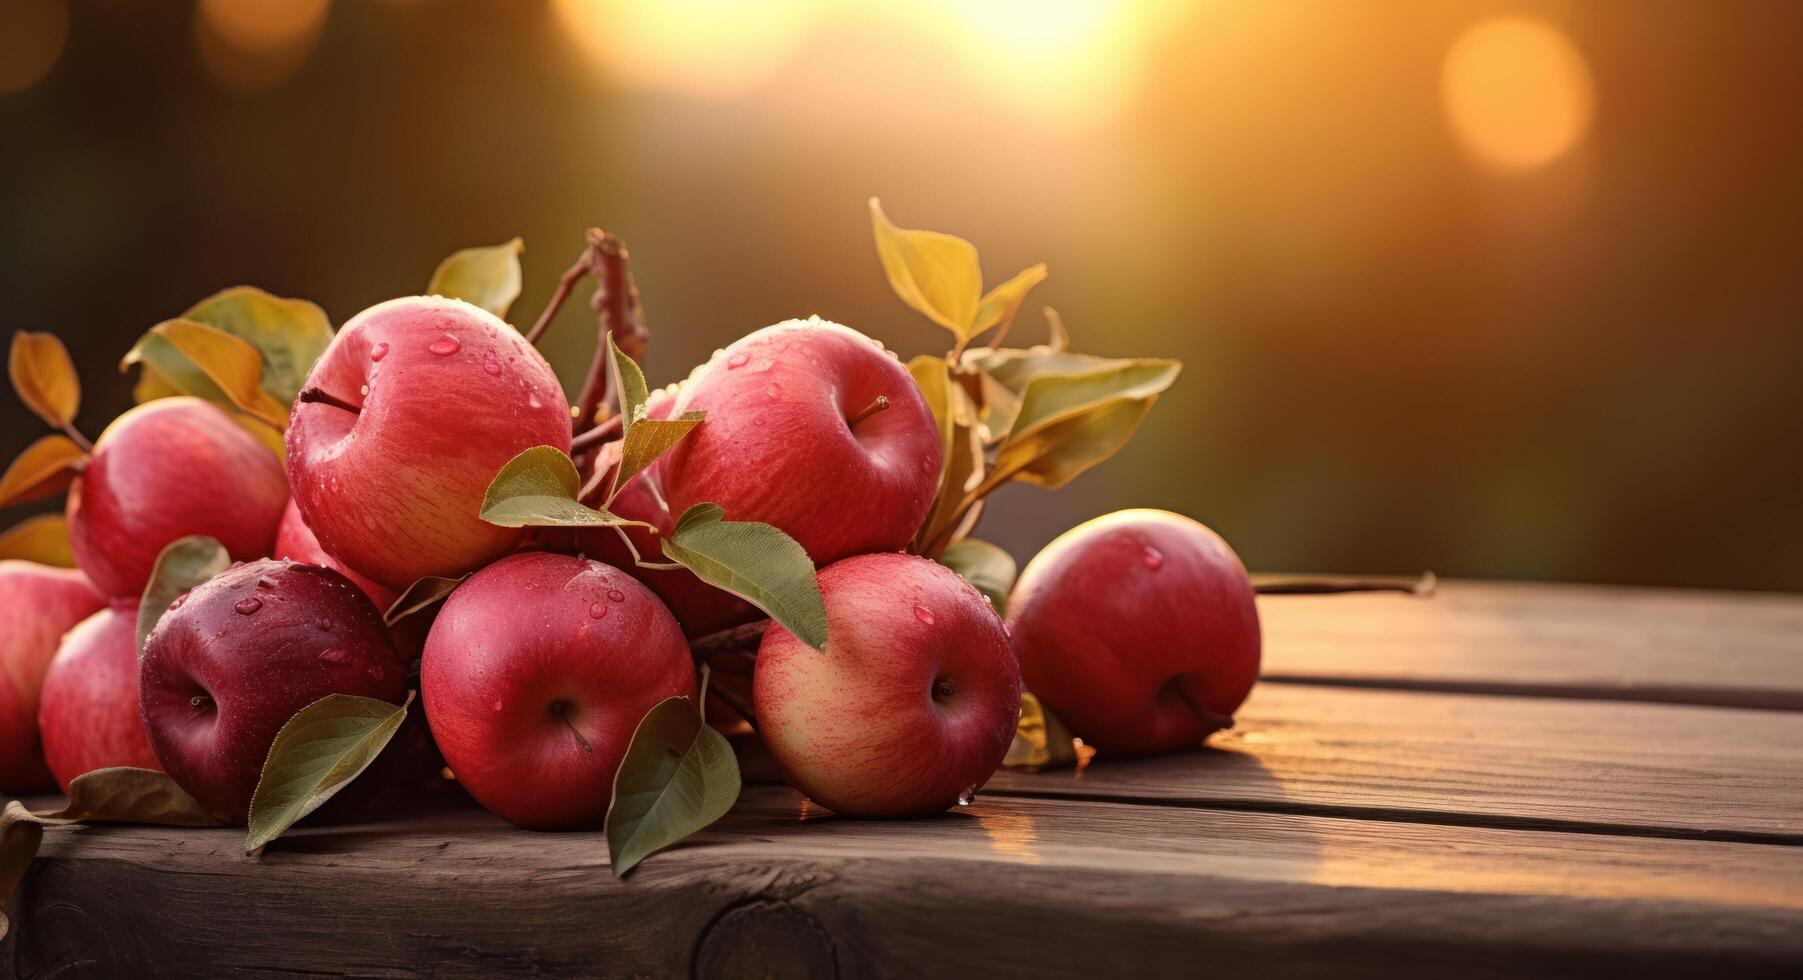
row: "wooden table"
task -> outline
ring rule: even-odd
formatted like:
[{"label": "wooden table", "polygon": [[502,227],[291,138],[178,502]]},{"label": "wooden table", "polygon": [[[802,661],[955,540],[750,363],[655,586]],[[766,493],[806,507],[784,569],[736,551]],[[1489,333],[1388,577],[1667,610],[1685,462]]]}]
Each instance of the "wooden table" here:
[{"label": "wooden table", "polygon": [[20,976],[187,974],[870,976],[1352,976],[1803,975],[1803,600],[1791,597],[1451,583],[1430,601],[1390,595],[1264,598],[1267,679],[1212,750],[1130,763],[1099,758],[1082,772],[1000,773],[971,806],[935,819],[876,823],[832,818],[779,785],[751,785],[733,814],[712,829],[616,881],[599,834],[526,834],[473,809],[395,823],[304,830],[247,859],[236,831],[93,828],[49,830],[0,962]]}]

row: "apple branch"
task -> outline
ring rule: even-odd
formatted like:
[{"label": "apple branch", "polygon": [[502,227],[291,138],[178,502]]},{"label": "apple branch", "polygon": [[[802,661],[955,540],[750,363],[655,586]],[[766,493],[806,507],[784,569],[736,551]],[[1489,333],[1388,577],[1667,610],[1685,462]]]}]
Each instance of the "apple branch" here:
[{"label": "apple branch", "polygon": [[693,656],[704,663],[716,656],[745,651],[758,644],[773,622],[769,619],[762,619],[757,621],[736,626],[703,636],[691,642],[690,647]]}]

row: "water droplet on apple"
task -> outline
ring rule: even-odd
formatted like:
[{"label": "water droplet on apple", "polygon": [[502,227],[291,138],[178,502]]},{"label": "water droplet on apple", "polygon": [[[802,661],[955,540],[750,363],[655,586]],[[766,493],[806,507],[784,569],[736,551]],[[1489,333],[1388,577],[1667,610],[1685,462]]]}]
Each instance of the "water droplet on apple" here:
[{"label": "water droplet on apple", "polygon": [[528,407],[533,410],[537,410],[543,408],[543,402],[536,393],[528,395]]},{"label": "water droplet on apple", "polygon": [[498,377],[501,373],[502,367],[499,360],[491,353],[484,355],[483,364],[483,368],[489,375]]},{"label": "water droplet on apple", "polygon": [[168,607],[168,611],[172,611],[180,608],[187,601],[188,593],[184,592],[175,598]]},{"label": "water droplet on apple", "polygon": [[753,372],[761,373],[769,371],[773,366],[773,360],[768,358],[764,358],[752,365]]},{"label": "water droplet on apple", "polygon": [[606,593],[608,599],[613,602],[622,602],[625,598],[625,594],[622,590],[609,588]]},{"label": "water droplet on apple", "polygon": [[504,706],[502,701],[497,699],[492,704],[492,709],[496,712],[501,712]]},{"label": "water droplet on apple", "polygon": [[320,654],[319,660],[325,663],[336,665],[341,665],[349,662],[350,656],[348,652],[340,649],[330,649]]},{"label": "water droplet on apple", "polygon": [[604,619],[608,614],[608,608],[607,604],[598,601],[590,604],[588,612],[591,618],[598,621]]},{"label": "water droplet on apple", "polygon": [[321,630],[329,632],[333,629],[333,621],[328,617],[323,617],[318,621],[318,625]]},{"label": "water droplet on apple", "polygon": [[920,461],[920,468],[923,473],[934,473],[937,468],[934,461],[931,457],[921,457]]},{"label": "water droplet on apple", "polygon": [[913,609],[913,613],[916,619],[922,623],[928,625],[933,625],[936,621],[934,614],[924,606],[916,605]]},{"label": "water droplet on apple", "polygon": [[457,353],[461,348],[461,344],[454,336],[447,334],[428,345],[427,350],[435,355],[446,356]]},{"label": "water droplet on apple", "polygon": [[370,358],[372,362],[379,362],[387,355],[389,348],[389,344],[385,343],[378,343],[372,349],[370,353]]},{"label": "water droplet on apple", "polygon": [[233,607],[235,612],[244,615],[252,615],[262,608],[263,603],[261,599],[252,596],[238,600]]},{"label": "water droplet on apple", "polygon": [[1002,624],[1004,635],[1011,640],[1012,637],[1012,628],[1005,620]]},{"label": "water droplet on apple", "polygon": [[369,667],[367,671],[372,680],[379,682],[383,680],[385,676],[385,670],[381,665],[377,664]]},{"label": "water droplet on apple", "polygon": [[957,799],[957,805],[961,807],[970,806],[974,799],[976,792],[976,786],[970,786],[961,791]]},{"label": "water droplet on apple", "polygon": [[1164,564],[1164,557],[1158,549],[1150,546],[1145,546],[1142,556],[1142,562],[1148,569],[1157,570]]},{"label": "water droplet on apple", "polygon": [[275,588],[275,584],[270,580],[266,578],[260,578],[256,584],[256,588],[264,590],[270,590]]},{"label": "water droplet on apple", "polygon": [[733,354],[728,358],[727,365],[729,370],[742,367],[750,361],[750,355],[742,351]]}]

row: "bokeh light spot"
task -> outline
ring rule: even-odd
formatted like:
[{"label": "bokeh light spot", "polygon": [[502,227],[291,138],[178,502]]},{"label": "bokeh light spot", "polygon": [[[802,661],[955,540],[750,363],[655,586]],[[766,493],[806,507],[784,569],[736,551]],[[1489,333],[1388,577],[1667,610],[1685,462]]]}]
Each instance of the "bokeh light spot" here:
[{"label": "bokeh light spot", "polygon": [[240,91],[255,91],[276,85],[294,73],[305,61],[315,45],[329,9],[330,0],[201,0],[196,10],[196,34],[201,60],[212,75],[228,87]]},{"label": "bokeh light spot", "polygon": [[0,95],[23,91],[40,81],[56,63],[66,42],[68,30],[68,12],[64,0],[8,0],[0,4]]},{"label": "bokeh light spot", "polygon": [[774,0],[762,3],[745,3],[734,0],[659,0],[649,3],[626,0],[555,0],[554,9],[568,36],[586,56],[630,85],[667,89],[707,97],[734,97],[755,89],[789,63],[816,17],[815,5],[804,0]]},{"label": "bokeh light spot", "polygon": [[1584,137],[1591,124],[1594,106],[1593,82],[1583,56],[1564,34],[1544,22],[1520,17],[1505,17],[1482,22],[1466,30],[1451,46],[1443,67],[1442,92],[1451,127],[1466,149],[1479,161],[1499,169],[1520,171],[1541,167],[1563,156]]}]

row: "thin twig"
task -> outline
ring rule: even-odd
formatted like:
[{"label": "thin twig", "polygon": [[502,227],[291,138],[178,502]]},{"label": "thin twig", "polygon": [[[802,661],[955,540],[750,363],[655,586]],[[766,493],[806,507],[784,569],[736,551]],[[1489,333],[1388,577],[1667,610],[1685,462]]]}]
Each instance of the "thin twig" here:
[{"label": "thin twig", "polygon": [[1429,570],[1415,581],[1400,581],[1393,579],[1340,578],[1272,578],[1255,583],[1255,592],[1262,595],[1323,595],[1368,592],[1392,592],[1424,597],[1433,595],[1437,587],[1437,577]]},{"label": "thin twig", "polygon": [[730,653],[745,651],[758,643],[772,624],[770,619],[764,619],[724,629],[701,637],[690,643],[691,653],[695,658],[704,662],[712,657]]}]

